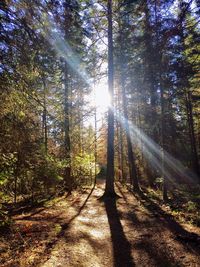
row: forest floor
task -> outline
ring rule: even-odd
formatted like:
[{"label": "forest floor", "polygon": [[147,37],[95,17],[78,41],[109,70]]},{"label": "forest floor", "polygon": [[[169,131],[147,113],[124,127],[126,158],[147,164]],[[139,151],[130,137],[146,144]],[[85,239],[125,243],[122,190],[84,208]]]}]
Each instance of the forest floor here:
[{"label": "forest floor", "polygon": [[68,196],[63,196],[50,201],[42,207],[36,208],[30,212],[16,215],[13,217],[14,223],[10,231],[0,236],[0,267],[28,266],[51,267],[71,267],[75,266],[80,267],[111,267],[142,266],[146,267],[157,266],[200,266],[200,228],[187,224],[181,224],[175,220],[175,218],[167,212],[165,205],[160,205],[148,198],[146,194],[138,196],[133,194],[125,187],[117,183],[116,191],[122,197],[116,200],[109,199],[103,202],[98,199],[103,193],[103,186],[98,183],[95,189],[85,189],[81,191],[75,192]]}]

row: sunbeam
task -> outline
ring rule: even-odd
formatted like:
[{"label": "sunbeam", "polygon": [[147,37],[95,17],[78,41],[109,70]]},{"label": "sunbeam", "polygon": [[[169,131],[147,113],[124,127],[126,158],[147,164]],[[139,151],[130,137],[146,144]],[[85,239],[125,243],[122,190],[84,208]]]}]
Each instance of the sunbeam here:
[{"label": "sunbeam", "polygon": [[63,58],[76,73],[83,79],[85,83],[91,86],[92,82],[92,79],[88,74],[84,66],[84,64],[81,60],[79,56],[74,51],[71,47],[67,40],[62,36],[62,32],[61,31],[57,26],[52,17],[48,14],[43,14],[43,22],[42,20],[43,25],[45,25],[43,28],[43,33],[46,39],[51,45],[55,50],[58,56]]},{"label": "sunbeam", "polygon": [[[191,182],[198,181],[198,177],[192,172],[185,168],[183,164],[178,160],[168,153],[167,151],[163,150],[161,146],[157,144],[132,122],[128,121],[129,125],[131,139],[132,143],[142,148],[143,146],[143,152],[146,159],[150,163],[152,167],[160,172],[164,176],[171,181],[178,179],[186,180]],[[43,28],[43,33],[46,39],[56,51],[58,56],[63,58],[76,73],[92,88],[92,78],[88,74],[85,68],[83,63],[78,55],[74,51],[66,39],[64,39],[62,32],[57,26],[50,14],[43,14],[43,24],[45,25]],[[111,108],[109,96],[106,90],[106,85],[102,83],[98,85],[95,91],[96,97],[92,100],[96,106],[101,112],[105,113],[108,107]],[[126,126],[125,118],[120,113],[116,112],[116,118],[121,124],[124,129]],[[163,168],[162,162],[164,162],[164,166]]]},{"label": "sunbeam", "polygon": [[[184,181],[189,181],[193,183],[198,181],[198,177],[191,171],[186,170],[186,169],[182,163],[171,155],[166,151],[162,149],[162,147],[157,144],[140,129],[132,122],[128,121],[130,131],[130,135],[132,143],[133,144],[139,146],[143,149],[143,152],[146,159],[151,165],[153,167],[159,171],[164,176],[173,183],[174,180],[178,180],[180,179]],[[126,125],[125,119],[126,120],[122,114],[117,113],[116,115],[116,119],[120,122],[121,126],[125,129]],[[164,162],[164,167],[163,169],[162,162],[163,160]]]}]

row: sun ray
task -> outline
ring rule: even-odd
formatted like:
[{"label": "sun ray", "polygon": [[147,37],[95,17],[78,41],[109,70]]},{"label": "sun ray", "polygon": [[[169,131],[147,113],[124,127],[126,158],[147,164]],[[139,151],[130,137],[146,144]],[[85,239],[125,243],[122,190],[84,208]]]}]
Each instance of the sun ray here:
[{"label": "sun ray", "polygon": [[[130,130],[130,134],[132,143],[135,145],[141,146],[141,142],[142,143],[144,155],[147,161],[156,169],[161,173],[163,172],[164,176],[169,180],[172,182],[179,179],[192,182],[193,183],[198,181],[198,179],[197,175],[185,168],[185,167],[181,162],[171,155],[166,151],[162,149],[162,147],[157,144],[140,129],[132,122],[128,121]],[[118,113],[116,116],[117,119],[120,123],[123,128],[127,127],[126,126],[125,120],[126,120],[123,115]],[[163,152],[164,154],[164,164],[165,166],[163,171],[162,167],[163,169],[162,164]]]},{"label": "sun ray", "polygon": [[43,33],[46,39],[51,45],[55,50],[58,56],[63,58],[76,73],[84,80],[87,85],[91,86],[92,82],[92,79],[88,74],[85,68],[84,64],[78,54],[72,49],[70,45],[67,41],[62,35],[62,33],[54,21],[54,19],[48,14],[43,13],[43,24],[45,25],[43,28]]}]

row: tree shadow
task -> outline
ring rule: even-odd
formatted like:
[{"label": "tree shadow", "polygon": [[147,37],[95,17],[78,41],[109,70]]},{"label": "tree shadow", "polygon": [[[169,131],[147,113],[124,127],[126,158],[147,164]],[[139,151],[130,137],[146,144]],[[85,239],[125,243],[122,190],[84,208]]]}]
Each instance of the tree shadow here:
[{"label": "tree shadow", "polygon": [[[46,247],[43,252],[43,255],[50,255],[52,250],[56,245],[60,238],[64,237],[67,230],[72,222],[79,216],[86,205],[95,188],[96,185],[94,183],[94,185],[84,201],[80,208],[79,208],[77,213],[67,222],[63,224],[60,224],[61,228],[61,229],[54,239],[49,241],[46,245]],[[41,259],[38,260],[40,261],[34,262],[34,264],[38,264],[41,263]],[[58,221],[57,221],[57,222],[61,223]]]},{"label": "tree shadow", "polygon": [[[184,265],[182,264],[175,259],[171,254],[170,256],[170,252],[167,247],[163,248],[164,247],[158,247],[154,244],[150,238],[145,237],[135,244],[135,249],[139,249],[141,252],[141,256],[145,251],[149,256],[149,257],[153,263],[153,266],[172,267],[180,267]],[[151,264],[147,266],[152,266],[152,264]]]},{"label": "tree shadow", "polygon": [[142,199],[142,205],[148,210],[156,217],[158,222],[163,225],[167,228],[173,233],[176,240],[180,242],[190,250],[190,251],[199,255],[200,251],[200,237],[197,233],[190,232],[183,228],[183,226],[176,221],[174,217],[165,211],[155,202],[149,198],[147,196],[142,190],[139,194],[134,194],[135,198],[141,201]]},{"label": "tree shadow", "polygon": [[[118,183],[116,183],[116,186],[120,194],[124,200],[128,208],[130,205],[130,203],[127,198],[123,191],[121,189]],[[131,221],[135,223],[135,225],[137,225],[141,222],[139,222],[137,217],[135,213],[136,212],[132,213],[134,212],[128,212],[127,215],[128,218],[132,220]],[[136,207],[135,210],[137,209]]]},{"label": "tree shadow", "polygon": [[8,212],[9,216],[13,216],[18,215],[25,213],[29,213],[33,212],[33,213],[39,208],[43,208],[46,202],[47,202],[53,197],[49,197],[49,198],[41,200],[37,202],[33,203],[29,200],[19,202],[16,204],[11,204],[5,205],[5,210]]},{"label": "tree shadow", "polygon": [[[20,207],[17,209],[12,209],[7,213],[11,216],[16,216],[17,214],[17,220],[23,221],[24,220],[33,220],[33,216],[37,215],[44,211],[48,210],[50,207],[45,206],[47,202],[54,198],[52,196],[48,198],[32,204],[33,203],[27,202],[30,204],[20,206],[20,202],[16,204]],[[68,198],[70,195],[69,191],[64,198]],[[52,207],[56,204],[54,204],[50,206]],[[27,212],[28,214],[28,215],[26,214]]]},{"label": "tree shadow", "polygon": [[[33,247],[37,246],[38,242],[44,243],[44,247],[42,247],[40,252],[33,262],[30,266],[38,266],[43,263],[48,259],[51,254],[53,249],[61,238],[65,238],[67,243],[66,235],[67,229],[70,225],[81,213],[85,207],[94,190],[95,184],[89,191],[87,190],[81,198],[80,202],[76,202],[76,197],[69,201],[70,205],[66,209],[69,207],[73,207],[73,215],[66,216],[66,220],[64,222],[63,215],[63,210],[59,211],[55,214],[50,212],[42,213],[50,209],[54,204],[50,207],[45,207],[42,202],[37,207],[30,207],[30,211],[29,209],[22,210],[30,212],[28,215],[22,214],[15,219],[18,221],[22,221],[22,224],[19,225],[15,223],[13,228],[11,232],[6,231],[5,234],[6,239],[13,239],[13,235],[14,235],[20,238],[16,238],[10,242],[10,246],[13,244],[17,244],[19,251],[21,248],[21,252],[23,255],[24,249],[29,248],[31,243]],[[16,213],[18,214],[21,213],[21,210]],[[27,223],[26,221],[31,221],[31,223]],[[68,196],[64,196],[65,198]],[[75,201],[71,201],[75,199]]]},{"label": "tree shadow", "polygon": [[26,220],[30,220],[34,219],[32,217],[39,214],[44,211],[48,209],[47,207],[42,207],[40,208],[36,208],[33,212],[32,210],[31,214],[27,215],[24,216],[22,211],[22,213],[21,217],[17,217],[17,220],[20,221]]},{"label": "tree shadow", "polygon": [[113,250],[114,263],[114,267],[131,267],[135,266],[135,264],[131,255],[131,245],[127,239],[124,233],[122,225],[120,221],[119,215],[116,204],[116,198],[109,198],[109,197],[104,199],[105,207],[107,215],[110,228],[112,242]]},{"label": "tree shadow", "polygon": [[61,224],[62,230],[62,232],[61,230],[60,235],[61,237],[64,233],[64,232],[75,219],[79,216],[86,205],[95,188],[96,184],[95,186],[95,183],[88,195],[81,207],[79,209],[77,213],[66,223],[62,225]]},{"label": "tree shadow", "polygon": [[[179,258],[171,252],[174,237],[171,241],[167,239],[161,234],[160,239],[154,235],[156,229],[157,233],[162,232],[165,228],[170,230],[174,235],[175,239],[183,245],[193,254],[198,255],[199,250],[195,244],[197,242],[190,242],[181,240],[181,233],[191,237],[191,238],[195,236],[196,240],[198,240],[198,235],[188,232],[180,225],[168,213],[163,211],[160,206],[150,199],[142,192],[138,194],[134,193],[130,190],[133,195],[141,204],[148,212],[144,214],[144,210],[138,209],[140,214],[139,218],[135,212],[137,208],[132,206],[131,209],[135,209],[126,214],[126,218],[131,222],[134,227],[133,230],[137,228],[137,233],[139,234],[132,245],[135,250],[140,252],[144,257],[143,262],[147,261],[146,264],[147,266],[151,266],[151,264],[158,266],[183,266],[182,262],[182,258]],[[128,206],[133,204],[129,201],[121,188],[119,184],[116,185],[120,193],[123,197],[127,205]],[[181,257],[185,258],[184,253]],[[148,258],[144,255],[148,255]],[[143,213],[145,216],[143,218]],[[174,224],[176,227],[175,229]]]}]

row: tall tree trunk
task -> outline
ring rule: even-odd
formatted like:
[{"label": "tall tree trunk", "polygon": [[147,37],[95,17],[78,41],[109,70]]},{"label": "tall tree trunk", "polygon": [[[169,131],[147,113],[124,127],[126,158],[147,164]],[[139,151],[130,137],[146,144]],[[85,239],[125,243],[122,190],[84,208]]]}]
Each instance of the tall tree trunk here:
[{"label": "tall tree trunk", "polygon": [[187,92],[186,93],[186,102],[187,116],[189,132],[191,148],[192,160],[192,167],[195,173],[197,173],[199,176],[199,168],[198,155],[197,151],[195,135],[194,128],[193,111],[192,105],[191,92],[189,91]]},{"label": "tall tree trunk", "polygon": [[[83,135],[82,131],[83,127],[82,123],[81,110],[81,101],[79,101],[78,112],[78,117],[79,125],[78,123],[79,133],[79,151],[82,156],[84,151],[83,148]],[[78,96],[80,100],[83,98],[82,93],[78,93]]]},{"label": "tall tree trunk", "polygon": [[139,184],[138,179],[135,162],[135,157],[133,151],[130,133],[130,129],[128,119],[127,101],[126,96],[125,85],[123,69],[123,67],[122,65],[121,72],[121,80],[122,94],[123,106],[124,120],[124,124],[127,142],[128,156],[129,166],[130,180],[133,185],[135,191],[139,191]]},{"label": "tall tree trunk", "polygon": [[70,152],[71,148],[70,144],[69,125],[69,95],[68,76],[68,68],[66,60],[64,63],[64,145],[65,157],[67,162],[67,166],[65,168],[64,177],[66,190],[67,190],[70,192],[72,190],[71,171],[71,157]]},{"label": "tall tree trunk", "polygon": [[164,98],[164,82],[163,77],[164,71],[162,59],[162,50],[160,46],[159,39],[159,27],[160,21],[158,12],[159,2],[155,1],[154,5],[155,23],[156,42],[156,46],[155,46],[157,53],[157,58],[155,66],[156,68],[156,72],[159,76],[157,85],[161,84],[160,85],[160,96],[161,116],[161,122],[160,120],[161,128],[161,134],[160,138],[161,148],[161,176],[163,179],[163,198],[164,202],[168,202],[168,185],[167,181],[166,172],[165,168],[166,168],[165,160],[166,142],[166,116],[165,112],[166,108],[166,102]]},{"label": "tall tree trunk", "polygon": [[121,126],[120,128],[120,147],[121,161],[121,165],[122,177],[122,181],[125,182],[126,182],[126,178],[124,164],[125,160],[124,159],[124,145],[123,134],[123,130]]},{"label": "tall tree trunk", "polygon": [[[192,100],[191,97],[191,93],[189,89],[185,89],[185,100],[187,117],[188,126],[189,130],[189,134],[191,149],[192,163],[192,167],[195,173],[196,172],[198,176],[199,174],[199,166],[197,149],[196,144],[194,128]],[[180,30],[179,31],[180,39],[182,47],[182,53],[184,52],[186,48],[185,41],[186,35],[184,25],[187,19],[186,20],[187,15],[190,15],[189,9],[192,2],[190,0],[188,4],[186,1],[181,0],[177,3],[179,3],[178,7],[179,7],[179,25]],[[188,70],[187,68],[188,62],[183,59],[183,67],[182,74],[183,72],[182,81],[183,85],[184,83],[183,89],[184,91],[184,88],[188,88],[190,87],[189,78],[187,75]]]},{"label": "tall tree trunk", "polygon": [[17,178],[17,173],[14,172],[14,204],[16,204],[17,200],[17,180],[18,176]]},{"label": "tall tree trunk", "polygon": [[[116,127],[117,143],[117,161],[118,169],[117,173],[118,175],[118,179],[121,183],[123,180],[123,168],[122,164],[121,164],[123,160],[121,159],[123,156],[122,152],[121,135],[121,131],[120,122],[118,119],[116,122]],[[117,117],[120,116],[120,99],[121,95],[120,94],[120,90],[118,90],[117,93],[117,98],[116,115]]]},{"label": "tall tree trunk", "polygon": [[94,117],[95,123],[95,129],[94,144],[94,150],[95,166],[95,174],[94,181],[94,185],[96,185],[97,175],[97,109],[95,105],[95,119]]},{"label": "tall tree trunk", "polygon": [[120,165],[121,161],[120,148],[120,144],[119,131],[120,131],[119,127],[119,123],[117,121],[116,124],[116,134],[117,140],[116,138],[117,142],[117,169],[118,167],[117,172],[117,177],[119,181],[121,181],[121,177],[120,173],[121,173],[120,171],[121,167]]},{"label": "tall tree trunk", "polygon": [[48,150],[48,141],[47,126],[47,114],[46,99],[46,84],[45,77],[43,77],[43,91],[44,89],[43,96],[43,106],[44,104],[43,111],[43,137],[45,150],[45,154],[47,154]]},{"label": "tall tree trunk", "polygon": [[136,169],[135,158],[133,151],[131,139],[130,130],[128,119],[128,114],[126,93],[125,82],[125,72],[124,74],[125,68],[125,63],[124,59],[125,55],[123,55],[123,51],[125,51],[125,48],[123,44],[123,38],[122,29],[120,29],[120,63],[121,61],[120,68],[120,79],[122,98],[122,104],[124,116],[124,125],[126,136],[127,141],[128,159],[129,165],[130,181],[133,186],[135,191],[139,191],[139,185],[137,173]]},{"label": "tall tree trunk", "polygon": [[[156,73],[155,66],[155,54],[156,52],[153,46],[152,25],[151,27],[150,16],[150,9],[148,5],[148,1],[146,0],[144,4],[145,22],[145,32],[146,36],[144,41],[145,43],[146,57],[145,55],[146,61],[144,65],[145,65],[145,74],[147,87],[149,87],[151,111],[147,114],[150,126],[150,136],[153,141],[157,142],[158,138],[158,134],[155,125],[157,121],[157,114],[156,110],[157,94]],[[151,156],[149,155],[147,167],[147,173],[148,179],[150,186],[153,186],[156,177],[156,173],[155,169],[153,169],[150,163],[152,160]]]},{"label": "tall tree trunk", "polygon": [[[18,191],[17,193],[18,189],[17,191],[18,187],[17,185],[18,183],[19,170],[20,162],[20,157],[18,152],[17,156],[17,159],[15,168],[13,173],[14,179],[14,204],[18,203],[17,202],[17,197]],[[18,150],[19,152],[19,141],[18,143]]]},{"label": "tall tree trunk", "polygon": [[160,77],[160,85],[161,85],[160,89],[161,107],[161,168],[162,172],[161,175],[163,179],[163,198],[164,202],[167,202],[168,200],[168,195],[167,190],[168,192],[167,185],[167,179],[165,171],[165,135],[165,108],[164,95],[164,91],[162,79],[161,74]]},{"label": "tall tree trunk", "polygon": [[106,181],[105,192],[105,196],[111,196],[115,195],[114,184],[114,113],[113,109],[114,81],[114,76],[113,55],[113,37],[112,8],[112,0],[108,0],[107,5],[108,30],[108,88],[110,96],[111,102],[111,104],[108,110],[108,123],[107,144],[107,172]]}]

